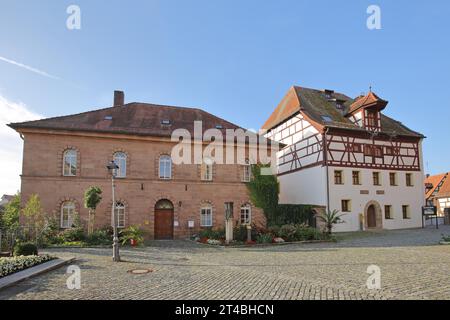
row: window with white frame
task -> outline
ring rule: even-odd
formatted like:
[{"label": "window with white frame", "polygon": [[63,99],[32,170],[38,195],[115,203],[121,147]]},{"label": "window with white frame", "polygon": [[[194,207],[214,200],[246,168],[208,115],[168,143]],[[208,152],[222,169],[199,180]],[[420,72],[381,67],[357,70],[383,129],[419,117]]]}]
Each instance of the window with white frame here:
[{"label": "window with white frame", "polygon": [[61,209],[61,228],[67,229],[72,227],[74,222],[75,212],[75,205],[73,202],[67,201],[62,204]]},{"label": "window with white frame", "polygon": [[250,182],[251,176],[251,167],[250,163],[248,159],[247,160],[246,158],[245,163],[243,166],[243,177],[242,181],[245,182]]},{"label": "window with white frame", "polygon": [[247,225],[251,224],[251,206],[247,204],[240,207],[240,223],[244,225]]},{"label": "window with white frame", "polygon": [[66,176],[76,176],[77,164],[77,151],[75,150],[67,150],[64,152],[63,159],[63,175]]},{"label": "window with white frame", "polygon": [[159,162],[159,178],[162,179],[168,180],[172,178],[172,171],[171,173],[172,166],[172,162],[171,157],[167,155],[164,155],[160,157]]},{"label": "window with white frame", "polygon": [[200,226],[203,227],[210,227],[213,225],[212,220],[212,206],[210,205],[206,205],[201,208]]},{"label": "window with white frame", "polygon": [[127,155],[123,152],[115,152],[114,155],[113,159],[115,163],[115,164],[120,168],[116,170],[116,177],[119,178],[125,178],[127,173]]},{"label": "window with white frame", "polygon": [[213,175],[213,161],[209,158],[205,158],[203,161],[201,168],[201,179],[205,181],[212,181]]},{"label": "window with white frame", "polygon": [[118,228],[124,228],[125,226],[125,205],[121,202],[117,202],[115,208],[115,212],[117,219],[118,222],[117,225]]}]

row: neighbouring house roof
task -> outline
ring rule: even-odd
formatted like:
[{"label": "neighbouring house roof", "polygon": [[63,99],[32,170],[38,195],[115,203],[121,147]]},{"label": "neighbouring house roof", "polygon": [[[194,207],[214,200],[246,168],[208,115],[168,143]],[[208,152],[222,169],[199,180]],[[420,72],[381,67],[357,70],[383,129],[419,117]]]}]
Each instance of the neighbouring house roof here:
[{"label": "neighbouring house roof", "polygon": [[[164,137],[171,137],[172,132],[177,129],[186,129],[194,138],[194,121],[202,121],[202,127],[203,133],[208,129],[217,129],[221,131],[224,137],[227,129],[244,129],[237,125],[197,108],[192,108],[150,104],[133,102],[119,106],[90,111],[72,115],[49,118],[40,120],[9,124],[10,127],[18,131],[23,128],[90,132],[136,135]],[[170,120],[170,125],[162,122],[166,120]]]},{"label": "neighbouring house roof", "polygon": [[6,195],[6,194],[2,196],[0,200],[0,211],[2,211],[7,204],[14,198],[14,195]]},{"label": "neighbouring house roof", "polygon": [[[296,114],[300,112],[316,125],[322,128],[336,128],[360,131],[367,131],[352,122],[346,116],[349,112],[353,112],[364,106],[376,104],[382,105],[388,102],[378,97],[375,93],[371,92],[366,95],[353,99],[344,94],[332,91],[328,91],[330,96],[327,98],[325,90],[320,90],[294,86],[289,91],[262,127],[265,130],[270,130],[287,120]],[[393,136],[403,136],[423,138],[423,135],[408,128],[401,123],[381,113],[381,132]],[[336,106],[336,102],[342,105],[342,110],[338,110]]]},{"label": "neighbouring house roof", "polygon": [[[446,178],[448,174],[449,173],[443,173],[441,174],[435,175],[427,177],[424,182],[426,187],[426,198],[427,200],[432,196],[434,192],[441,182],[444,179],[449,182],[447,184],[450,189],[450,180],[444,178]],[[439,193],[435,195],[437,196],[440,192],[439,190]]]},{"label": "neighbouring house roof", "polygon": [[448,177],[448,173],[445,177],[441,186],[435,197],[439,198],[444,197],[450,197],[450,180]]}]

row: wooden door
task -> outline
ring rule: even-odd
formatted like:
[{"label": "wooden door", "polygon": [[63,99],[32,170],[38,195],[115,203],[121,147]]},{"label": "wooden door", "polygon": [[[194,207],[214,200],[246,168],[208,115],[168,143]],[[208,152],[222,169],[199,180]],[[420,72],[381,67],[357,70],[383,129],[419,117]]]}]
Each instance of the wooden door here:
[{"label": "wooden door", "polygon": [[376,228],[376,215],[375,208],[372,204],[371,206],[369,206],[367,213],[367,222],[368,228]]},{"label": "wooden door", "polygon": [[155,223],[154,228],[155,236],[154,236],[156,240],[168,240],[173,239],[173,228],[174,220],[173,209],[155,209]]}]

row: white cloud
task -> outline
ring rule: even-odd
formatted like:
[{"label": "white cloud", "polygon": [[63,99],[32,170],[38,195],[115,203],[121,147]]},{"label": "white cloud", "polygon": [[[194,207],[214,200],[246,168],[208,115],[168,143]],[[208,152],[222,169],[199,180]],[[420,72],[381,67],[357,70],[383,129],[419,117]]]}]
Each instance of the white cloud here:
[{"label": "white cloud", "polygon": [[0,56],[0,61],[4,61],[5,62],[16,66],[35,73],[40,75],[46,77],[57,80],[60,80],[60,78],[56,76],[49,74],[46,72],[27,65],[21,63],[13,60],[8,59],[4,57]]},{"label": "white cloud", "polygon": [[3,194],[13,194],[20,189],[20,176],[22,169],[22,162],[23,142],[18,133],[6,125],[13,122],[20,122],[40,119],[43,117],[28,109],[28,108],[25,104],[18,102],[12,102],[0,94],[0,196]]}]

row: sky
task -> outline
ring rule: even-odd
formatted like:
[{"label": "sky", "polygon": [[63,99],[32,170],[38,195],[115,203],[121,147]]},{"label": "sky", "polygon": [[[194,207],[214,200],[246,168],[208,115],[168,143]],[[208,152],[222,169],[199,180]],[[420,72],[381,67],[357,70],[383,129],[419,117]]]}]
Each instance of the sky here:
[{"label": "sky", "polygon": [[[112,105],[113,90],[124,90],[126,102],[134,101],[202,108],[207,111],[246,128],[259,129],[291,86],[296,85],[320,89],[332,89],[355,97],[372,87],[379,96],[389,101],[385,113],[426,136],[424,151],[425,172],[432,174],[450,171],[450,146],[448,125],[450,117],[450,49],[448,17],[450,13],[450,0],[423,1],[302,0],[190,0],[134,1],[102,0],[68,0],[12,1],[0,0],[0,194],[16,192],[20,187],[22,139],[6,123],[82,112]],[[67,9],[71,4],[80,7],[81,29],[70,30],[67,26]],[[370,30],[367,26],[369,5],[378,5],[381,13],[381,29]]]}]

